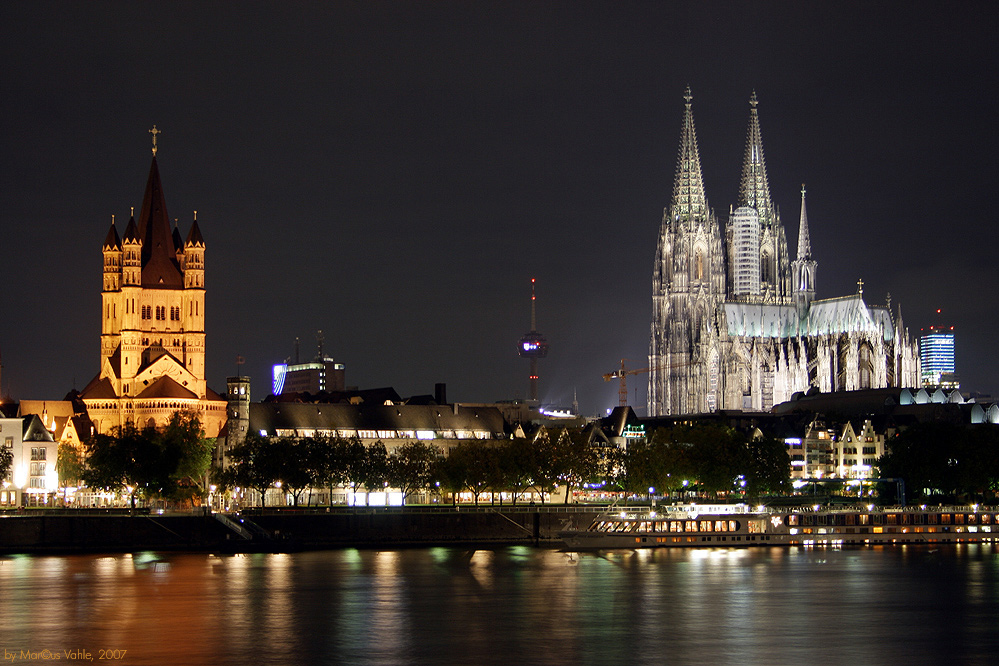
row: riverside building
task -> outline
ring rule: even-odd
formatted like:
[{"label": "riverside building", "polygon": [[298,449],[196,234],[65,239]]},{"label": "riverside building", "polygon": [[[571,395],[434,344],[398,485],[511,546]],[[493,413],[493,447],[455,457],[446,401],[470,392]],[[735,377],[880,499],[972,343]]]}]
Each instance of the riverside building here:
[{"label": "riverside building", "polygon": [[98,433],[131,423],[139,427],[164,426],[178,409],[198,412],[207,436],[215,437],[225,419],[226,400],[208,387],[205,378],[205,243],[195,216],[185,240],[176,227],[171,231],[156,155],[156,135],[160,132],[153,127],[153,156],[138,220],[132,215],[120,237],[113,219],[102,247],[103,265],[101,356],[99,373],[79,394]]},{"label": "riverside building", "polygon": [[823,392],[913,386],[919,382],[919,355],[898,314],[892,312],[890,303],[872,306],[864,297],[862,280],[856,293],[832,299],[816,299],[817,263],[812,252],[805,202],[805,190],[802,186],[796,258],[792,261],[779,210],[772,201],[766,169],[755,92],[750,100],[750,119],[738,197],[725,222],[709,207],[702,176],[692,110],[692,96],[687,88],[678,159],[671,204],[664,210],[653,273],[653,311],[649,357],[650,369],[648,411],[650,416],[708,413],[723,410],[765,411],[813,387]]}]

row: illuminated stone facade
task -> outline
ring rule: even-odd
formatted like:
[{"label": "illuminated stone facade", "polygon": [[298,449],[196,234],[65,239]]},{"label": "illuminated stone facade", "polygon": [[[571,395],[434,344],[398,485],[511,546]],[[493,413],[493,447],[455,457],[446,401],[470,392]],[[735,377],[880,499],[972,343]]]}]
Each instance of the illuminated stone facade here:
[{"label": "illuminated stone facade", "polygon": [[650,376],[648,406],[650,416],[712,412],[721,409],[764,410],[814,386],[824,392],[919,385],[919,355],[900,319],[886,306],[869,306],[864,299],[861,282],[855,295],[815,301],[816,262],[812,259],[803,187],[796,258],[791,262],[781,217],[771,198],[765,164],[755,94],[751,100],[750,121],[738,201],[724,226],[709,206],[704,187],[688,89],[672,201],[664,212],[653,275],[653,312],[649,358]]},{"label": "illuminated stone facade", "polygon": [[120,238],[113,220],[103,245],[103,272],[101,350],[101,371],[80,393],[98,433],[130,422],[140,427],[165,425],[173,413],[180,410],[198,411],[208,437],[215,437],[225,419],[226,400],[207,387],[205,374],[205,244],[195,217],[185,241],[176,228],[171,232],[154,149],[154,154],[138,221],[132,216]]}]

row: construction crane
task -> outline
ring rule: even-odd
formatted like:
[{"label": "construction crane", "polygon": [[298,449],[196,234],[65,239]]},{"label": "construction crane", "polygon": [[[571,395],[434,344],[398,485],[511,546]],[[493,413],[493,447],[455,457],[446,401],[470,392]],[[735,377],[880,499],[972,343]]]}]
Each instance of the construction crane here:
[{"label": "construction crane", "polygon": [[619,403],[622,407],[627,406],[628,402],[627,382],[626,379],[628,375],[635,375],[648,372],[652,369],[647,367],[638,369],[626,369],[625,362],[628,359],[621,359],[621,365],[620,369],[603,375],[604,382],[615,378],[619,379]]},{"label": "construction crane", "polygon": [[[605,382],[615,378],[619,379],[619,405],[623,407],[628,405],[628,395],[626,378],[630,375],[636,375],[649,372],[655,368],[648,367],[633,369],[626,369],[625,361],[629,359],[621,359],[621,365],[620,369],[613,372],[602,375]],[[685,363],[673,364],[673,367],[683,367],[689,364]],[[662,369],[666,366],[659,366],[654,369]]]}]

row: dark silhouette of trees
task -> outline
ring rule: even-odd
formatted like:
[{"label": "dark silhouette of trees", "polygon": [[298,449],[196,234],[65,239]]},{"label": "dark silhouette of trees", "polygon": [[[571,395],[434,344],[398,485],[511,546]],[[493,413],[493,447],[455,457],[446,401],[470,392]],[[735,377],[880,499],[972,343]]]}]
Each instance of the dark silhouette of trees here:
[{"label": "dark silhouette of trees", "polygon": [[88,487],[115,492],[125,491],[129,494],[131,507],[135,508],[137,498],[193,499],[204,495],[206,475],[210,464],[213,440],[206,439],[197,414],[176,412],[163,431],[150,427],[140,430],[132,425],[113,429],[110,433],[96,434],[87,440],[85,465],[79,476]]},{"label": "dark silhouette of trees", "polygon": [[434,477],[435,465],[441,453],[439,448],[418,440],[404,445],[395,450],[388,458],[388,481],[389,485],[402,491],[404,505],[408,496],[413,492],[431,488],[435,481]]},{"label": "dark silhouette of trees", "polygon": [[999,428],[992,424],[961,426],[939,423],[929,423],[912,426],[886,442],[886,453],[877,461],[881,478],[903,478],[909,498],[929,500],[936,496],[940,499],[994,500],[999,489]]}]

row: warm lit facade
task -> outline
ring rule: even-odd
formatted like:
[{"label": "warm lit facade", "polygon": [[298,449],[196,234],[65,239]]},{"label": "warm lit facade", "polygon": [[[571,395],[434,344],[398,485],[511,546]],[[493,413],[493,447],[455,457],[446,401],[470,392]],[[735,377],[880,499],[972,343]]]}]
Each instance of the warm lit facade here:
[{"label": "warm lit facade", "polygon": [[47,506],[55,503],[58,486],[56,467],[58,444],[36,414],[24,417],[0,418],[0,445],[12,452],[12,462],[10,473],[0,481],[0,506]]},{"label": "warm lit facade", "polygon": [[812,258],[803,187],[796,257],[792,262],[779,212],[771,199],[754,93],[738,200],[724,225],[709,206],[705,192],[688,89],[672,201],[664,211],[653,276],[653,312],[649,358],[650,375],[648,405],[650,416],[695,414],[727,410],[763,411],[812,387],[828,392],[917,385],[919,378],[919,356],[900,319],[889,307],[868,305],[860,282],[856,294],[832,299],[816,300],[816,261]]},{"label": "warm lit facade", "polygon": [[176,228],[171,232],[154,147],[154,153],[138,221],[132,216],[120,238],[113,220],[103,245],[103,272],[101,350],[101,372],[80,393],[98,433],[130,422],[140,427],[165,425],[173,413],[183,409],[198,412],[208,437],[216,436],[225,418],[225,400],[207,387],[205,376],[205,244],[195,217],[185,241]]}]

